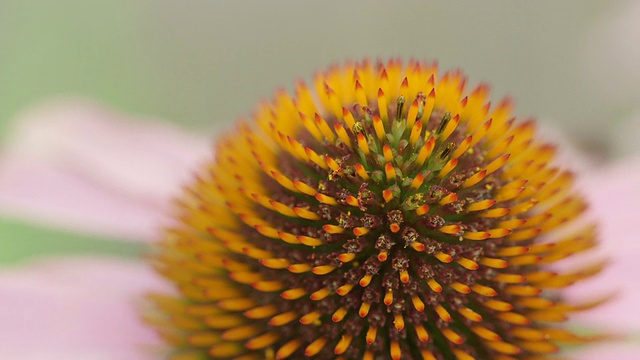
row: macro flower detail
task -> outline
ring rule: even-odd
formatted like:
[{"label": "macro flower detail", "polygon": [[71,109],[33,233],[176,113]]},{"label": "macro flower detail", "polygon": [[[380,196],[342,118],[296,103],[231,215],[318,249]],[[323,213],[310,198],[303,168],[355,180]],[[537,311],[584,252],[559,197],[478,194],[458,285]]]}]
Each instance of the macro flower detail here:
[{"label": "macro flower detail", "polygon": [[257,109],[251,121],[242,121],[236,131],[219,139],[214,161],[202,169],[177,203],[176,225],[168,229],[152,261],[160,273],[178,286],[179,295],[156,294],[151,297],[158,311],[146,316],[174,349],[175,359],[388,359],[538,359],[559,351],[558,344],[590,341],[558,325],[571,313],[598,305],[604,298],[577,304],[564,302],[560,289],[598,273],[604,263],[596,263],[574,270],[559,270],[550,264],[596,246],[593,226],[555,232],[586,210],[585,201],[571,190],[573,174],[554,163],[555,147],[536,139],[534,121],[519,122],[511,117],[512,103],[507,99],[492,107],[488,87],[483,84],[466,93],[466,77],[457,70],[439,75],[435,63],[390,61],[383,63],[364,62],[337,66],[315,76],[315,91],[300,82],[293,97],[283,91]]}]

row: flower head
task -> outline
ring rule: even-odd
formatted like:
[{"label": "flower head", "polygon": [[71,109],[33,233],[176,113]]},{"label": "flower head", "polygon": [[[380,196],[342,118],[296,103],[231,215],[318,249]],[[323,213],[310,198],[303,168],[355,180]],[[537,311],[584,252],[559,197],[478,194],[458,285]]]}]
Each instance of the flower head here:
[{"label": "flower head", "polygon": [[334,67],[315,78],[315,93],[303,83],[297,84],[294,97],[278,91],[273,102],[259,106],[252,122],[241,122],[236,131],[219,140],[214,161],[203,169],[179,201],[178,224],[168,230],[155,258],[158,270],[179,287],[180,297],[156,295],[152,298],[161,312],[150,319],[181,356],[244,359],[278,358],[413,359],[529,358],[558,351],[558,342],[587,340],[555,324],[567,320],[567,314],[599,303],[566,304],[558,290],[600,271],[601,263],[573,272],[556,273],[548,264],[595,246],[593,227],[553,234],[555,230],[579,216],[586,207],[582,198],[571,191],[572,173],[552,163],[556,147],[536,140],[533,121],[519,122],[511,117],[512,103],[507,99],[492,107],[487,85],[481,85],[466,94],[466,78],[457,70],[438,75],[435,63],[389,61],[383,64],[367,62]]}]

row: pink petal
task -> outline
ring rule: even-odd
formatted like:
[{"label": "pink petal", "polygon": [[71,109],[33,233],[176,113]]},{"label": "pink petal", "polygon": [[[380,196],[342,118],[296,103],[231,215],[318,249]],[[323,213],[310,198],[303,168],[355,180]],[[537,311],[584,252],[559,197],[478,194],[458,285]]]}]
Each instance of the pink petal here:
[{"label": "pink petal", "polygon": [[62,169],[58,166],[42,160],[10,158],[0,163],[0,214],[4,217],[14,217],[35,220],[42,224],[59,227],[84,233],[104,235],[130,239],[150,239],[157,238],[159,225],[166,221],[164,214],[166,205],[154,205],[148,201],[137,200],[111,189],[106,189],[78,174]]},{"label": "pink petal", "polygon": [[77,230],[92,231],[101,234],[142,238],[151,238],[160,217],[164,214],[169,200],[189,178],[194,168],[212,155],[206,140],[157,121],[130,119],[92,103],[73,101],[63,101],[39,107],[18,118],[16,130],[11,134],[0,163],[0,212],[15,215]]},{"label": "pink petal", "polygon": [[579,351],[571,352],[567,352],[567,356],[571,356],[572,359],[589,360],[600,360],[604,359],[621,360],[638,360],[640,355],[640,343],[633,343],[611,342],[609,343],[605,343],[595,346],[591,346],[583,348]]},{"label": "pink petal", "polygon": [[0,359],[152,359],[158,357],[159,341],[154,332],[142,323],[139,316],[139,307],[145,293],[152,291],[168,292],[165,283],[156,277],[148,265],[138,261],[127,261],[119,259],[93,258],[69,258],[36,262],[13,269],[3,269],[0,273],[0,296],[2,303],[0,310]]},{"label": "pink petal", "polygon": [[591,254],[593,258],[610,258],[610,264],[601,274],[585,283],[570,288],[567,293],[571,298],[578,301],[613,293],[617,294],[616,299],[603,306],[576,316],[577,320],[587,325],[620,333],[631,333],[640,334],[640,312],[634,310],[640,302],[640,294],[637,290],[638,280],[637,276],[640,272],[640,241],[638,241],[638,206],[640,199],[640,159],[623,161],[613,166],[601,168],[582,181],[581,185],[591,203],[593,217],[598,221],[601,241],[600,249]]}]

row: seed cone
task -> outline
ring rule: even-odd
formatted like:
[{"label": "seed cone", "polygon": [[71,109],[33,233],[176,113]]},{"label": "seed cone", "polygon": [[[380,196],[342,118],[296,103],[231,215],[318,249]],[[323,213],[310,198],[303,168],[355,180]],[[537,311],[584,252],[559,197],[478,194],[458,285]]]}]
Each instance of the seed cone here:
[{"label": "seed cone", "polygon": [[180,296],[158,295],[151,296],[159,311],[148,318],[173,347],[175,359],[540,359],[558,351],[558,343],[589,341],[558,326],[572,312],[595,306],[599,301],[582,304],[565,304],[558,290],[599,272],[602,263],[562,274],[549,270],[549,264],[595,246],[593,227],[556,235],[552,232],[582,214],[586,203],[571,191],[572,174],[552,163],[556,147],[537,141],[533,121],[519,122],[510,117],[512,103],[507,99],[492,107],[488,101],[489,89],[485,84],[465,93],[466,78],[457,70],[438,75],[435,63],[389,61],[384,63],[365,62],[338,66],[316,76],[315,93],[301,82],[295,88],[295,98],[278,91],[273,102],[259,106],[251,122],[241,122],[236,131],[220,139],[213,162],[205,166],[178,202],[177,225],[168,229],[153,261],[159,272],[178,286]]}]

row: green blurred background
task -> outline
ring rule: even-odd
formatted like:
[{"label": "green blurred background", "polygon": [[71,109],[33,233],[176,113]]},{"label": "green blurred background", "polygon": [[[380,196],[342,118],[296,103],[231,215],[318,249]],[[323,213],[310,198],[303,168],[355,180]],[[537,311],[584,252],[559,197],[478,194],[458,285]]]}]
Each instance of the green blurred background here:
[{"label": "green blurred background", "polygon": [[[197,131],[213,134],[250,110],[257,101],[270,95],[277,86],[289,87],[300,75],[309,79],[314,70],[342,60],[394,56],[438,59],[442,68],[462,67],[473,83],[487,79],[494,88],[494,97],[510,93],[517,101],[517,116],[534,116],[550,122],[593,150],[605,155],[611,153],[610,138],[602,125],[604,121],[615,124],[632,111],[633,98],[612,94],[611,89],[628,89],[628,84],[602,83],[589,57],[594,53],[593,39],[598,34],[599,24],[617,12],[622,3],[591,0],[549,1],[447,1],[425,2],[393,1],[267,1],[121,0],[99,1],[73,0],[43,1],[1,0],[0,5],[0,139],[11,136],[12,121],[18,113],[32,105],[55,97],[75,95],[91,98],[127,113],[152,115]],[[143,247],[42,227],[24,220],[0,219],[0,263],[14,263],[36,255],[97,252],[121,255],[138,255]]]}]

